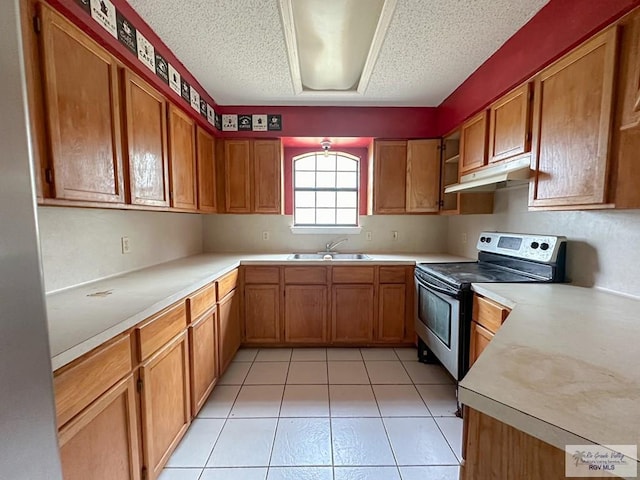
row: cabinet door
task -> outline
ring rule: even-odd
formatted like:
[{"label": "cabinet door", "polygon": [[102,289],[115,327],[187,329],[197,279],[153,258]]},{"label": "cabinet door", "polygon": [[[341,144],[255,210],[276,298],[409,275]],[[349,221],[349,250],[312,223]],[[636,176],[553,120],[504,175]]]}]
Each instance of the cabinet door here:
[{"label": "cabinet door", "polygon": [[130,196],[130,203],[135,205],[158,206],[169,206],[169,178],[167,144],[167,103],[165,98],[140,78],[128,70],[123,70],[126,132],[126,147]]},{"label": "cabinet door", "polygon": [[142,381],[141,404],[144,463],[151,479],[156,479],[190,424],[190,402],[189,357],[186,332],[183,332],[140,366],[140,377]]},{"label": "cabinet door", "polygon": [[328,341],[327,309],[328,291],[325,285],[289,285],[285,287],[284,308],[284,330],[285,342],[296,343],[324,343]]},{"label": "cabinet door", "polygon": [[198,125],[196,134],[197,154],[198,201],[198,208],[200,211],[213,213],[217,212],[216,195],[216,175],[215,142],[214,138]]},{"label": "cabinet door", "polygon": [[217,340],[215,331],[217,322],[217,312],[215,309],[203,315],[200,319],[190,325],[189,330],[191,395],[191,414],[194,418],[207,399],[217,380]]},{"label": "cabinet door", "polygon": [[406,288],[404,284],[380,284],[378,292],[378,302],[379,306],[378,311],[378,318],[376,334],[376,339],[381,341],[396,342],[403,342],[405,335],[405,326],[406,312],[405,308]]},{"label": "cabinet door", "polygon": [[607,198],[607,175],[617,40],[616,28],[611,28],[593,38],[539,74],[535,79],[533,143],[532,167],[534,171],[529,199],[529,206],[540,207],[603,204]]},{"label": "cabinet door", "polygon": [[246,343],[276,343],[280,341],[280,290],[279,285],[246,285],[244,289],[245,339]]},{"label": "cabinet door", "polygon": [[374,307],[374,285],[333,285],[332,290],[332,341],[338,343],[348,343],[355,342],[360,343],[373,341]]},{"label": "cabinet door", "polygon": [[374,214],[396,213],[404,213],[406,204],[406,183],[407,141],[376,141],[374,151],[374,180],[373,184]]},{"label": "cabinet door", "polygon": [[486,165],[487,161],[487,120],[488,116],[486,111],[482,111],[463,124],[461,128],[460,149],[459,172],[463,174],[469,171]]},{"label": "cabinet door", "polygon": [[177,107],[171,105],[169,111],[169,136],[171,180],[171,206],[175,208],[195,210],[197,205],[196,158],[194,121]]},{"label": "cabinet door", "polygon": [[469,362],[469,366],[470,368],[487,346],[494,336],[495,335],[474,321],[472,321],[471,324],[470,343]]},{"label": "cabinet door", "polygon": [[51,165],[53,169],[54,193],[55,198],[72,200],[102,202],[124,202],[120,124],[120,113],[117,68],[116,60],[73,25],[45,5],[41,5],[42,35],[42,52],[47,126],[49,134]]},{"label": "cabinet door", "polygon": [[406,190],[406,211],[415,213],[422,212],[438,212],[439,208],[440,176],[440,140],[434,139],[432,140],[408,140],[407,145]]},{"label": "cabinet door", "polygon": [[141,473],[135,388],[134,377],[130,375],[104,394],[60,430],[59,434],[60,454],[64,480],[85,480],[90,478],[97,480],[140,480]]},{"label": "cabinet door", "polygon": [[531,91],[530,84],[526,83],[503,97],[490,107],[489,146],[489,162],[495,162],[507,159],[530,151],[530,105]]},{"label": "cabinet door", "polygon": [[218,305],[218,341],[219,369],[220,376],[224,372],[239,348],[242,340],[242,336],[239,312],[239,299],[235,289],[221,300]]},{"label": "cabinet door", "polygon": [[251,213],[251,171],[250,167],[251,149],[251,142],[248,140],[226,140],[224,151],[224,170],[225,202],[225,211],[228,213]]},{"label": "cabinet door", "polygon": [[253,212],[258,213],[273,213],[277,214],[281,213],[282,184],[282,150],[280,140],[253,140]]}]

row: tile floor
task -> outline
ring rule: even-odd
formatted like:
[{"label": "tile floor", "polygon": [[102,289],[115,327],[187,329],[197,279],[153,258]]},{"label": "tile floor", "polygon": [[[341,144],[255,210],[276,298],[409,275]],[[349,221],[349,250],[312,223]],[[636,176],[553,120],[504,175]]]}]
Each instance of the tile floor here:
[{"label": "tile floor", "polygon": [[462,420],[454,416],[456,407],[454,383],[442,367],[416,362],[416,349],[370,348],[302,348],[298,349],[241,349],[195,420],[161,475],[160,480],[458,480],[462,430]]}]

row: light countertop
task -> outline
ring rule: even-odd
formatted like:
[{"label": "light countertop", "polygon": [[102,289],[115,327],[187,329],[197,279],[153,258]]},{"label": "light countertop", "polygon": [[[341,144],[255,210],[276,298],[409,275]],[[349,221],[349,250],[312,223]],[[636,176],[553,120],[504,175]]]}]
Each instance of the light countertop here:
[{"label": "light countertop", "polygon": [[465,258],[444,254],[369,254],[371,259],[354,261],[288,260],[289,254],[203,254],[184,258],[46,295],[52,368],[56,370],[144,320],[242,264],[253,265],[290,263],[294,265],[354,265],[388,263],[412,265],[421,262],[449,262],[470,260]]},{"label": "light countertop", "polygon": [[463,403],[563,450],[567,444],[621,445],[626,444],[640,445],[640,301],[588,288],[556,284],[493,284],[473,284],[474,291],[513,309],[503,325],[460,384],[459,399]]}]

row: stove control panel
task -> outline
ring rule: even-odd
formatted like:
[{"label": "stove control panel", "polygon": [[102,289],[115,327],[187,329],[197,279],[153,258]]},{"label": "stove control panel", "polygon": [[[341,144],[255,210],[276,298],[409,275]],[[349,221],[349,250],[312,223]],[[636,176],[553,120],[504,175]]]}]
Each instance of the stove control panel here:
[{"label": "stove control panel", "polygon": [[523,259],[532,260],[545,263],[554,263],[556,260],[561,243],[566,242],[566,237],[557,236],[492,232],[482,232],[477,244],[477,249],[481,251],[505,255]]}]

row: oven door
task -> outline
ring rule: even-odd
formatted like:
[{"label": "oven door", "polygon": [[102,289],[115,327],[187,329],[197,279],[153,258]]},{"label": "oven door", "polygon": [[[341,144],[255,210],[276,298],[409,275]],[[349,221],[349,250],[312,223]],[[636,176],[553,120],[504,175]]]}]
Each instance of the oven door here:
[{"label": "oven door", "polygon": [[430,352],[434,354],[456,380],[460,380],[463,375],[461,361],[461,350],[464,346],[461,340],[461,306],[458,293],[445,286],[434,284],[416,276],[416,313],[415,328],[418,335],[426,344]]}]

